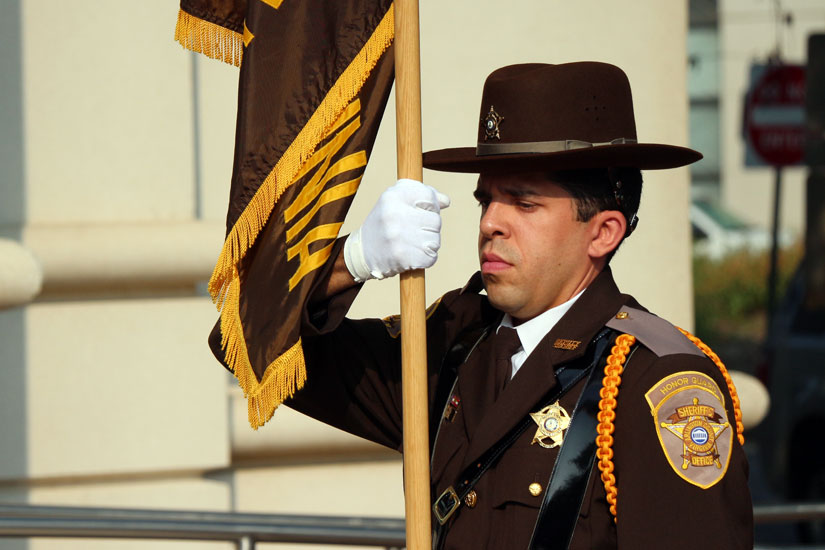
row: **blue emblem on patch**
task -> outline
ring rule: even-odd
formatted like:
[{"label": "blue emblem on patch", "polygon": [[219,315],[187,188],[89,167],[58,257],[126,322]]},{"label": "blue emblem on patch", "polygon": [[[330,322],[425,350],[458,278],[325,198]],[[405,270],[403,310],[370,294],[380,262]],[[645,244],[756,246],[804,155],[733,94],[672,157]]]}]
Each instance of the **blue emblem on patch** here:
[{"label": "blue emblem on patch", "polygon": [[698,445],[704,445],[708,440],[709,436],[707,430],[703,427],[695,427],[690,433],[690,437],[692,441]]}]

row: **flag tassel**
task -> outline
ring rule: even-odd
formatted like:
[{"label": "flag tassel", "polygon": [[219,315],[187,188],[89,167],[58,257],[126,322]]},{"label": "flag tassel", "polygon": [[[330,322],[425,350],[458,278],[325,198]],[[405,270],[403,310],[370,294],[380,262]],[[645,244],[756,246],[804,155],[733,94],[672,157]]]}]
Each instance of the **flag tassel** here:
[{"label": "flag tassel", "polygon": [[185,48],[193,51],[238,67],[241,63],[243,51],[243,38],[241,34],[214,23],[199,18],[181,9],[178,13],[178,18],[174,38]]}]

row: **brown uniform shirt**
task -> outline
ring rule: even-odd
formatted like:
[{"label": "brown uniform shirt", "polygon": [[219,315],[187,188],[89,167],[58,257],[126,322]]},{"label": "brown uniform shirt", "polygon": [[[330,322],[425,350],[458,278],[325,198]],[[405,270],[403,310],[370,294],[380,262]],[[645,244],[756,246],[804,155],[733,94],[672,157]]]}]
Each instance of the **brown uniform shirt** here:
[{"label": "brown uniform shirt", "polygon": [[[618,494],[618,523],[612,521],[598,469],[593,469],[570,547],[576,549],[627,548],[752,549],[752,511],[747,479],[745,454],[734,436],[729,465],[721,481],[705,490],[678,477],[665,456],[645,394],[665,376],[686,370],[708,374],[724,393],[728,419],[735,418],[726,386],[717,368],[708,358],[684,352],[660,356],[641,343],[628,363],[620,388],[613,445]],[[432,461],[432,493],[434,498],[455,481],[460,472],[525,417],[545,405],[540,401],[556,383],[555,370],[584,353],[587,344],[623,305],[640,308],[633,298],[620,294],[608,269],[599,276],[543,340],[496,399],[489,342],[482,341],[466,363],[460,366],[454,394],[461,403],[451,419],[442,419]],[[307,386],[286,404],[291,407],[354,434],[402,451],[400,348],[395,320],[350,320],[343,317],[358,289],[353,289],[334,298],[310,320],[308,312],[302,336],[308,372]],[[482,477],[476,486],[477,504],[472,508],[462,505],[457,511],[446,535],[444,549],[527,548],[558,450],[531,444],[536,430],[528,429]],[[427,323],[431,413],[441,416],[443,404],[431,403],[442,358],[464,328],[494,323],[502,317],[470,283],[466,288],[448,293],[430,311]],[[572,417],[584,381],[559,400]],[[575,350],[554,347],[557,338],[582,342]],[[531,484],[540,483],[542,492],[535,496],[529,489]]]}]

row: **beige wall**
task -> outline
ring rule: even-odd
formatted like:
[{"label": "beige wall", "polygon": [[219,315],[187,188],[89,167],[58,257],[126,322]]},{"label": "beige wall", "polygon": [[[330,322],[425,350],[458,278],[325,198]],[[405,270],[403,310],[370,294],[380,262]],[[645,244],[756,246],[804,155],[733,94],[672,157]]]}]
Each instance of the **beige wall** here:
[{"label": "beige wall", "polygon": [[[782,0],[781,5],[782,11],[791,15],[792,24],[776,26],[774,1],[724,0],[719,2],[720,61],[720,124],[722,155],[721,177],[722,183],[722,200],[726,208],[748,222],[767,228],[771,228],[773,207],[774,171],[770,168],[745,168],[744,163],[744,143],[742,139],[742,102],[749,85],[750,65],[755,62],[764,63],[778,45],[784,62],[805,65],[807,56],[807,36],[813,32],[825,32],[825,5],[819,0]],[[781,199],[780,225],[795,237],[804,232],[805,216],[805,180],[808,171],[800,166],[783,170],[783,191]]]},{"label": "beige wall", "polygon": [[190,218],[193,210],[191,144],[193,130],[189,70],[191,59],[186,55],[174,55],[169,43],[169,20],[174,21],[176,10],[170,2],[138,2],[127,11],[106,1],[64,2],[39,0],[22,2],[24,116],[27,146],[25,150],[27,213],[28,223],[115,222]]},{"label": "beige wall", "polygon": [[[230,465],[228,376],[216,364],[203,343],[216,315],[210,300],[196,292],[195,281],[204,279],[220,246],[222,214],[215,213],[214,224],[196,220],[193,152],[192,57],[171,41],[177,8],[168,2],[150,1],[127,7],[106,2],[11,1],[0,5],[3,33],[2,98],[0,102],[4,169],[0,179],[0,233],[23,244],[42,270],[43,292],[33,305],[0,311],[0,414],[0,501],[45,504],[226,510],[231,507],[232,483],[211,479],[207,473]],[[201,543],[38,540],[29,542],[0,539],[0,548],[203,548]]]},{"label": "beige wall", "polygon": [[[0,442],[0,500],[7,502],[401,516],[401,465],[395,455],[284,411],[257,433],[246,428],[242,400],[204,344],[216,312],[201,290],[219,248],[231,168],[237,69],[187,53],[171,40],[177,7],[162,0],[117,5],[101,0],[66,2],[27,0],[0,5],[3,50],[0,104],[3,172],[0,176],[0,236],[22,241],[42,266],[43,292],[33,305],[0,311]],[[481,84],[496,66],[525,61],[561,62],[591,59],[616,63],[626,70],[633,86],[640,139],[686,144],[685,2],[650,0],[621,5],[592,0],[563,4],[534,0],[504,14],[500,3],[460,1],[422,4],[424,149],[471,144],[475,138]],[[654,310],[682,325],[691,326],[687,170],[647,173],[640,228],[614,262],[620,284]],[[426,173],[426,181],[453,196],[453,206],[445,212],[443,260],[427,275],[429,300],[460,284],[476,269],[475,246],[478,211],[471,196],[473,176]],[[393,116],[386,116],[364,183],[344,230],[360,222],[381,190],[395,180]],[[397,311],[397,280],[371,283],[355,305],[354,315],[382,315]],[[66,541],[0,542],[0,548],[68,548]],[[156,548],[160,543],[97,542],[95,548]],[[200,157],[195,156],[195,121],[199,124]]]}]

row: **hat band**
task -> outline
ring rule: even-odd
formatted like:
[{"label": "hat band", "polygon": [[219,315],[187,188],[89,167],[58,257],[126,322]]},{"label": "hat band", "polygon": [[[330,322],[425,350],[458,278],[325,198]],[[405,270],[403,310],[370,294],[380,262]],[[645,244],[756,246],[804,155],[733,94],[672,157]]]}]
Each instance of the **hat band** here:
[{"label": "hat band", "polygon": [[533,142],[501,143],[477,143],[476,156],[484,156],[510,154],[525,154],[552,153],[578,149],[582,149],[612,145],[633,144],[637,143],[637,139],[621,138],[617,138],[607,142],[590,142],[578,140],[564,140]]}]

